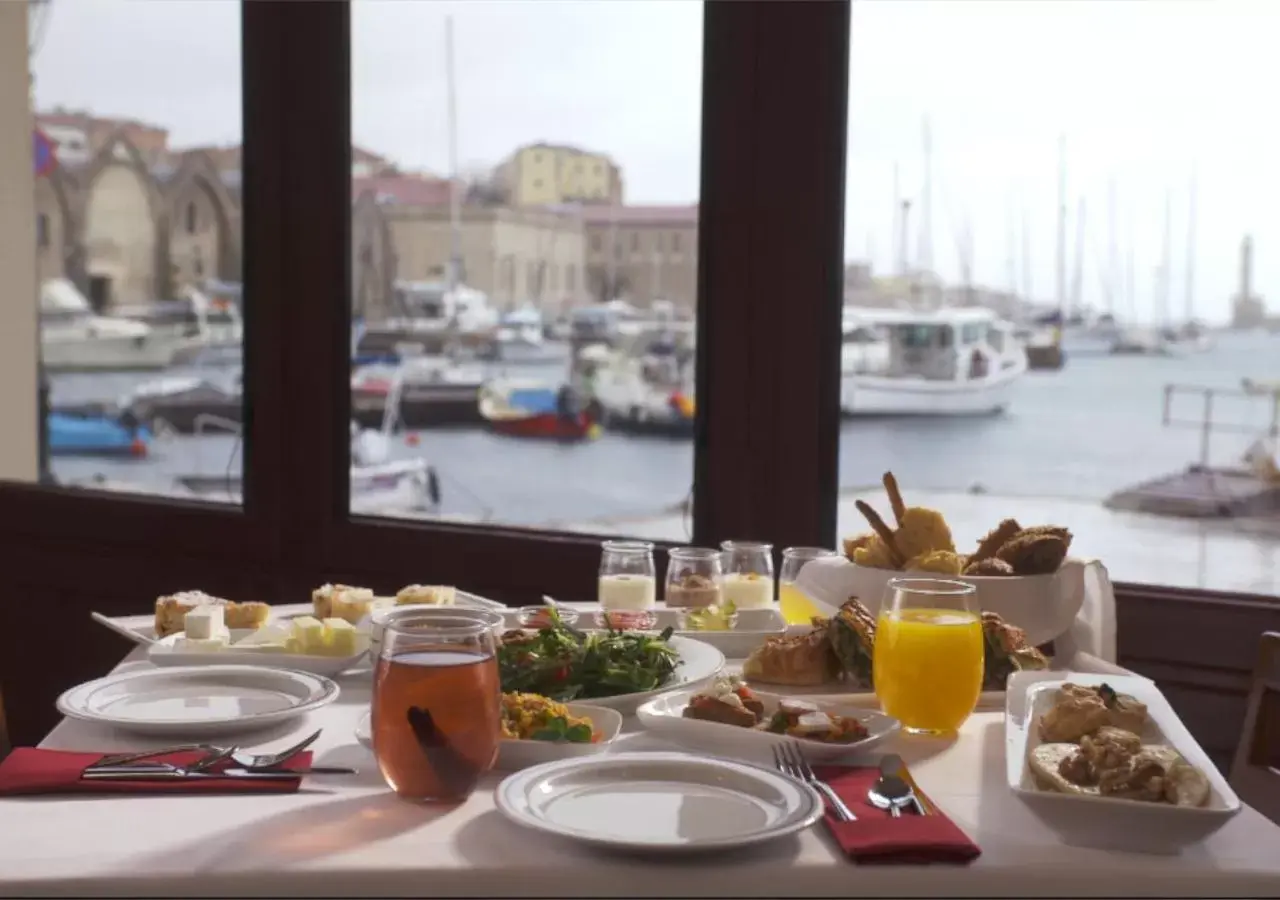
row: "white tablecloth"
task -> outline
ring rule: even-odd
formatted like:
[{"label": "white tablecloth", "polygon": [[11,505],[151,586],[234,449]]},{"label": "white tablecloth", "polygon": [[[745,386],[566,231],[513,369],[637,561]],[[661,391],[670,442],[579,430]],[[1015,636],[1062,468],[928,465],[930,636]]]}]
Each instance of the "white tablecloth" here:
[{"label": "white tablecloth", "polygon": [[[398,800],[382,783],[370,753],[355,742],[352,729],[371,698],[369,675],[354,673],[341,679],[342,696],[336,704],[263,736],[244,735],[238,743],[264,750],[281,748],[322,726],[315,764],[358,767],[359,775],[312,777],[298,795],[35,798],[0,799],[0,895],[187,896],[730,897],[1052,896],[1259,897],[1280,894],[1280,829],[1248,808],[1201,846],[1171,857],[1116,853],[1062,846],[1052,831],[1006,789],[1003,714],[976,712],[953,744],[903,740],[898,747],[921,786],[984,850],[971,866],[856,866],[841,857],[822,827],[739,854],[662,862],[602,854],[510,825],[493,807],[492,789],[502,777],[494,774],[468,801],[457,807],[426,807]],[[116,750],[166,745],[66,720],[41,745],[55,749]],[[620,741],[620,749],[671,749],[648,734],[631,732]],[[135,653],[122,667],[146,666]]]}]

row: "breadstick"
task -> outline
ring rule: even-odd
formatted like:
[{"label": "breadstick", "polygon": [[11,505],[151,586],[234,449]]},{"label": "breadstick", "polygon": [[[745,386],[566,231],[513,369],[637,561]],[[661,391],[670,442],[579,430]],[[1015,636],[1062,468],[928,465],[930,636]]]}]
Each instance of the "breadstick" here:
[{"label": "breadstick", "polygon": [[893,472],[887,472],[883,475],[882,482],[888,496],[896,523],[901,528],[905,514],[906,508]]},{"label": "breadstick", "polygon": [[855,504],[857,508],[884,543],[894,566],[900,568],[905,564],[906,559],[897,547],[894,533],[873,508],[863,500],[857,500]]}]

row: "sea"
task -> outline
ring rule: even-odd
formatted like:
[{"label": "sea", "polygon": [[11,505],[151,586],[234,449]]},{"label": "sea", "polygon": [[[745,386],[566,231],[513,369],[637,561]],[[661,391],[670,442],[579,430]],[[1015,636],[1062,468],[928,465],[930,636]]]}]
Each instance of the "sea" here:
[{"label": "sea", "polygon": [[[883,472],[893,470],[904,490],[968,491],[1015,497],[1056,497],[1099,502],[1114,491],[1202,462],[1204,387],[1225,391],[1214,397],[1207,463],[1235,465],[1254,441],[1266,438],[1276,415],[1272,398],[1234,396],[1244,379],[1280,381],[1280,336],[1235,332],[1215,334],[1210,348],[1180,356],[1106,356],[1071,358],[1060,372],[1028,372],[1007,412],[982,418],[889,418],[845,420],[840,433],[840,484],[850,490],[878,483]],[[529,526],[656,515],[679,507],[692,492],[693,450],[691,440],[605,434],[592,443],[564,444],[507,438],[477,428],[430,430],[393,440],[393,457],[425,456],[440,477],[443,515]],[[54,475],[63,482],[99,478],[164,490],[177,475],[222,475],[238,470],[240,441],[231,435],[160,437],[144,460],[60,457],[53,460]],[[58,374],[51,378],[53,403],[112,401],[156,374]],[[525,367],[521,372],[554,380],[563,374],[562,365]],[[1176,386],[1169,408],[1171,423],[1165,421],[1166,387]],[[172,370],[163,376],[192,374],[191,370]]]}]

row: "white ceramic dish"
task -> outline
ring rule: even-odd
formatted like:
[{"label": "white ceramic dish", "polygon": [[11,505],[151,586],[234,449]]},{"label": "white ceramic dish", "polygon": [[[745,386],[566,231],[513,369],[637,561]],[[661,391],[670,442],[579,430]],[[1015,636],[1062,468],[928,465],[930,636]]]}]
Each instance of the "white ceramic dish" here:
[{"label": "white ceramic dish", "polygon": [[[858,718],[868,730],[868,736],[860,741],[843,744],[835,744],[806,739],[798,739],[757,729],[742,728],[715,722],[683,718],[683,711],[697,691],[687,690],[664,694],[645,703],[637,711],[637,716],[644,727],[687,746],[697,746],[754,759],[764,759],[773,746],[795,743],[802,747],[805,758],[815,762],[827,761],[870,750],[901,730],[898,721],[880,712],[815,697],[807,698],[828,713]],[[776,710],[781,695],[756,692],[769,716]]]},{"label": "white ceramic dish", "polygon": [[[589,718],[601,735],[600,741],[593,743],[578,743],[504,739],[500,742],[498,759],[495,768],[499,771],[514,771],[556,760],[585,757],[607,752],[617,740],[623,725],[623,716],[614,709],[579,703],[566,704],[571,715]],[[372,751],[371,714],[365,711],[357,722],[355,737],[360,744]]]},{"label": "white ceramic dish", "polygon": [[[1009,681],[1005,747],[1009,788],[1068,844],[1134,852],[1174,853],[1207,837],[1240,811],[1240,799],[1185,727],[1155,683],[1142,677],[1081,673],[1023,672],[1014,674]],[[1038,732],[1039,717],[1051,707],[1058,688],[1067,681],[1086,686],[1107,685],[1146,704],[1150,720],[1143,742],[1171,745],[1187,762],[1201,770],[1211,782],[1211,796],[1206,807],[1192,808],[1114,798],[1078,796],[1038,789],[1027,761],[1028,754],[1041,743]]]},{"label": "white ceramic dish", "polygon": [[179,650],[176,643],[183,635],[172,635],[149,645],[148,659],[153,665],[166,667],[183,666],[240,665],[291,669],[329,677],[333,677],[356,666],[366,655],[369,641],[367,635],[357,634],[358,653],[348,657],[320,656],[286,653],[271,653],[245,649],[236,645],[253,635],[253,630],[231,630],[232,645],[222,650],[208,652]]},{"label": "white ceramic dish", "polygon": [[[731,659],[744,657],[768,639],[785,635],[787,626],[784,618],[778,608],[739,610],[736,627],[731,630],[679,630],[680,620],[680,611],[660,605],[655,610],[657,618],[655,629],[659,631],[671,626],[676,636],[694,639],[714,647]],[[574,627],[580,630],[595,630],[594,620],[598,606],[575,608],[581,616]],[[518,610],[507,610],[504,614],[507,629],[521,628],[517,615]]]},{"label": "white ceramic dish", "polygon": [[[1109,584],[1105,568],[1098,561],[1068,558],[1055,574],[1040,576],[1010,577],[954,576],[954,579],[975,585],[981,610],[997,613],[1004,620],[1026,631],[1030,644],[1038,646],[1060,637],[1070,630],[1085,602],[1086,571]],[[807,594],[830,613],[851,597],[857,597],[875,617],[885,597],[890,579],[913,575],[918,577],[953,578],[932,573],[911,573],[858,566],[843,557],[831,557],[813,561],[802,569],[797,582]]]},{"label": "white ceramic dish", "polygon": [[685,854],[749,846],[805,830],[823,815],[823,802],[814,789],[776,771],[731,761],[680,753],[634,752],[558,761],[526,769],[505,779],[494,792],[497,809],[513,823],[574,841],[615,850],[646,853]]},{"label": "white ceramic dish", "polygon": [[337,684],[330,679],[307,672],[251,666],[227,665],[178,668],[135,669],[87,682],[65,692],[57,701],[57,709],[66,717],[145,734],[184,736],[190,738],[257,728],[289,720],[334,702],[341,692]]}]

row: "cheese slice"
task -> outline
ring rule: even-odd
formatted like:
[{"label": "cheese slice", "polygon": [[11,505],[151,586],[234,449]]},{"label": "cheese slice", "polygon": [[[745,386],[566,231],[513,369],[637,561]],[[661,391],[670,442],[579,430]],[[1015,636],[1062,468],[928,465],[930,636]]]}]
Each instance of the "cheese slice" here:
[{"label": "cheese slice", "polygon": [[338,657],[349,657],[357,654],[357,631],[351,623],[343,619],[337,618],[328,618],[323,621],[325,633],[326,650],[328,654]]},{"label": "cheese slice", "polygon": [[174,647],[174,652],[220,652],[228,646],[228,638],[224,635],[207,638],[198,638],[180,637],[175,640]]},{"label": "cheese slice", "polygon": [[321,621],[312,616],[301,616],[293,620],[293,631],[292,640],[296,640],[301,653],[312,655],[322,655],[325,651],[325,629]]},{"label": "cheese slice", "polygon": [[224,616],[224,607],[220,606],[207,605],[198,607],[186,613],[184,617],[184,634],[187,639],[196,640],[207,640],[224,635],[226,631]]}]

